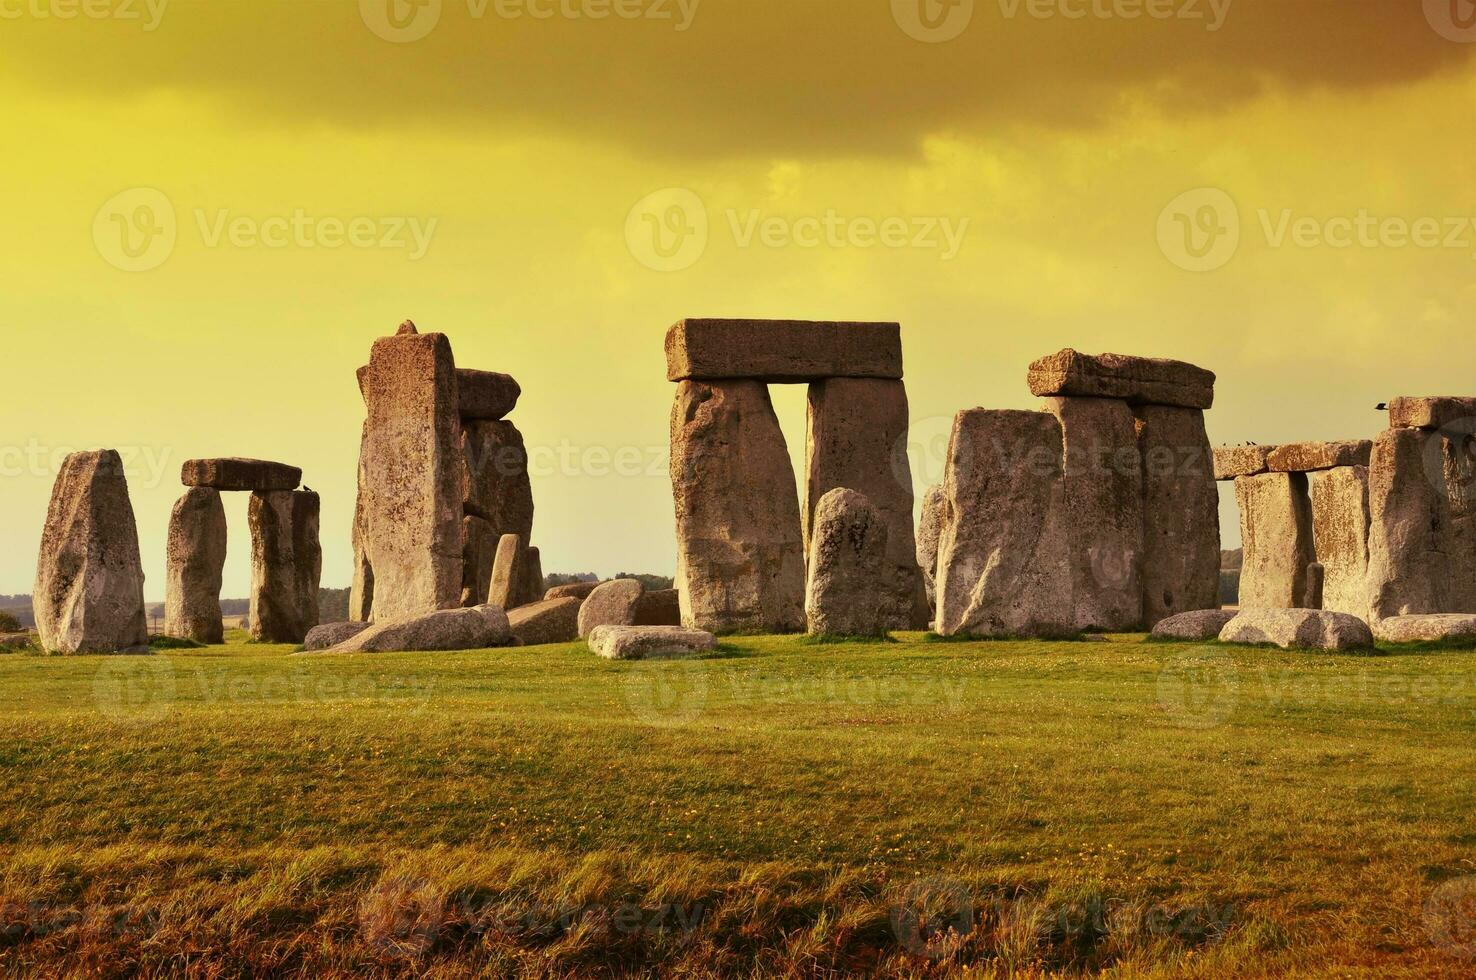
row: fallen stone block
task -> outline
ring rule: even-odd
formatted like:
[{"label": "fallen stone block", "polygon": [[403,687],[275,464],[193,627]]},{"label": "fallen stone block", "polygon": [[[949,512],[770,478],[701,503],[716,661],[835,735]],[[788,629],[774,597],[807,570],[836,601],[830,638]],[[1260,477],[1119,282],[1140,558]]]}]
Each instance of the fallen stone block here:
[{"label": "fallen stone block", "polygon": [[1270,454],[1268,461],[1270,472],[1314,472],[1349,466],[1368,466],[1373,444],[1371,440],[1358,441],[1294,443],[1280,446]]},{"label": "fallen stone block", "polygon": [[631,626],[636,624],[637,609],[644,592],[643,583],[634,579],[618,579],[603,584],[584,600],[578,616],[578,637],[587,639],[596,628],[603,626]]},{"label": "fallen stone block", "polygon": [[1213,406],[1215,373],[1184,362],[1116,354],[1086,355],[1069,348],[1038,360],[1030,365],[1028,379],[1031,392],[1038,396],[1072,396],[1122,399],[1134,405],[1161,405],[1204,410]]},{"label": "fallen stone block", "polygon": [[1226,625],[1238,615],[1237,610],[1207,609],[1182,613],[1163,620],[1154,627],[1151,634],[1152,639],[1169,641],[1206,642],[1217,639]]},{"label": "fallen stone block", "polygon": [[696,656],[712,651],[716,645],[715,635],[707,632],[676,627],[604,626],[595,630],[588,640],[591,650],[603,658],[614,660],[672,659]]},{"label": "fallen stone block", "polygon": [[34,639],[30,633],[9,633],[0,635],[0,650],[8,653],[32,651],[37,648]]},{"label": "fallen stone block", "polygon": [[1271,446],[1228,446],[1213,448],[1213,468],[1216,481],[1227,482],[1242,476],[1253,476],[1268,472],[1270,455],[1279,447]]},{"label": "fallen stone block", "polygon": [[303,644],[305,652],[321,652],[344,643],[370,628],[370,624],[363,622],[341,622],[316,626],[308,632]]},{"label": "fallen stone block", "polygon": [[1388,643],[1444,643],[1476,646],[1476,615],[1466,614],[1439,614],[1391,617],[1372,623],[1374,633],[1380,641]]},{"label": "fallen stone block", "polygon": [[342,643],[323,652],[336,653],[378,653],[452,651],[495,648],[509,645],[512,639],[508,617],[502,609],[492,606],[481,606],[468,609],[451,609],[402,620],[375,624]]},{"label": "fallen stone block", "polygon": [[809,634],[819,636],[886,636],[894,621],[888,613],[887,523],[865,495],[849,489],[839,488],[827,492],[817,505],[812,520],[806,609]]},{"label": "fallen stone block", "polygon": [[665,345],[670,382],[748,379],[770,382],[805,382],[837,377],[902,379],[903,366],[899,323],[831,322],[730,319],[686,319],[669,328]]},{"label": "fallen stone block", "polygon": [[537,646],[573,642],[579,638],[579,616],[582,600],[572,597],[565,597],[542,601],[513,610],[508,615],[512,635],[524,646]]},{"label": "fallen stone block", "polygon": [[1400,396],[1393,399],[1388,406],[1390,428],[1400,429],[1439,429],[1459,424],[1467,433],[1476,430],[1476,397],[1437,396],[1427,397]]},{"label": "fallen stone block", "polygon": [[503,419],[514,410],[521,395],[521,387],[515,379],[508,374],[458,368],[457,375],[459,394],[458,404],[460,416],[464,419],[494,421]]},{"label": "fallen stone block", "polygon": [[1367,623],[1357,617],[1341,613],[1302,609],[1255,609],[1241,611],[1222,630],[1218,640],[1225,643],[1250,645],[1269,644],[1286,649],[1338,650],[1365,650],[1374,647],[1373,635]]},{"label": "fallen stone block", "polygon": [[300,468],[277,462],[240,458],[214,458],[185,461],[182,468],[182,481],[185,486],[210,488],[221,491],[242,492],[294,491],[300,484],[303,475]]}]

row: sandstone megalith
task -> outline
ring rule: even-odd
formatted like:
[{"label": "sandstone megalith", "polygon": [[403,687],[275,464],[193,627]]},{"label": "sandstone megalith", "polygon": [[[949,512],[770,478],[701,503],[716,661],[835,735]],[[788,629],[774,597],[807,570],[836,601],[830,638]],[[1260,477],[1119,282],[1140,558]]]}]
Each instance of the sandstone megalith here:
[{"label": "sandstone megalith", "polygon": [[1402,616],[1476,611],[1462,608],[1453,582],[1450,555],[1453,539],[1442,447],[1439,435],[1412,427],[1387,429],[1376,438],[1369,469],[1369,572],[1368,579],[1370,614],[1375,619]]},{"label": "sandstone megalith", "polygon": [[1213,449],[1213,470],[1216,481],[1228,482],[1242,476],[1255,476],[1269,471],[1271,455],[1277,450],[1276,446],[1243,445],[1230,447],[1217,447]]},{"label": "sandstone megalith", "polygon": [[252,494],[247,515],[251,534],[252,578],[249,619],[253,639],[271,643],[302,643],[319,618],[318,599],[322,558],[320,543],[320,499],[311,491],[272,491]]},{"label": "sandstone megalith", "polygon": [[[1136,407],[1139,451],[1143,467],[1143,622],[1150,629],[1163,619],[1182,612],[1219,608],[1220,555],[1219,502],[1212,455],[1202,410],[1151,404]],[[1205,400],[1201,391],[1192,400]]]},{"label": "sandstone megalith", "polygon": [[890,523],[864,494],[843,487],[828,491],[815,506],[810,528],[809,573],[806,600],[808,632],[820,636],[884,636],[894,627],[895,617],[889,607],[893,586],[888,545]]},{"label": "sandstone megalith", "polygon": [[744,379],[771,382],[805,382],[837,377],[901,379],[903,357],[898,323],[823,322],[771,320],[689,319],[676,323],[667,334],[665,346],[669,381],[715,381]]},{"label": "sandstone megalith", "polygon": [[1476,418],[1476,398],[1447,396],[1421,397],[1402,396],[1392,399],[1388,405],[1390,428],[1430,429],[1434,430],[1464,423],[1468,425]]},{"label": "sandstone megalith", "polygon": [[936,581],[939,541],[943,525],[947,516],[947,496],[945,488],[940,485],[929,488],[924,496],[917,534],[917,559],[922,571],[931,612],[936,612]]},{"label": "sandstone megalith", "polygon": [[1135,405],[1152,405],[1204,410],[1213,406],[1215,374],[1186,362],[1112,354],[1088,355],[1067,349],[1031,363],[1027,383],[1036,396],[1070,396],[1121,399]]},{"label": "sandstone megalith", "polygon": [[513,411],[521,395],[521,387],[515,379],[507,374],[469,369],[458,369],[459,413],[463,420],[501,420]]},{"label": "sandstone megalith", "polygon": [[1308,568],[1315,560],[1311,506],[1306,475],[1290,473],[1268,473],[1255,476],[1237,478],[1235,485],[1241,520],[1244,556],[1240,585],[1240,606],[1247,609],[1300,609],[1307,594]]},{"label": "sandstone megalith", "polygon": [[1372,441],[1315,442],[1286,444],[1278,447],[1268,456],[1268,469],[1273,472],[1315,472],[1341,467],[1368,465],[1372,447]]},{"label": "sandstone megalith", "polygon": [[1368,484],[1368,469],[1364,466],[1346,466],[1328,470],[1317,475],[1312,482],[1312,515],[1316,557],[1323,569],[1321,609],[1345,613],[1370,620],[1368,585],[1369,559],[1368,542],[1370,527]]},{"label": "sandstone megalith", "polygon": [[526,554],[521,536],[514,534],[504,534],[497,542],[490,585],[485,604],[509,611],[517,606],[526,580],[523,565]]},{"label": "sandstone megalith", "polygon": [[489,521],[495,540],[506,534],[518,534],[526,543],[531,537],[534,520],[534,505],[524,437],[514,424],[508,421],[473,421],[463,421],[462,454],[465,490],[464,512]]},{"label": "sandstone megalith", "polygon": [[[369,423],[366,419],[362,429],[355,508],[352,529],[353,571],[349,604],[349,620],[355,622],[367,623],[372,619],[373,609],[374,575],[368,552],[369,545],[368,510],[367,498],[370,488],[368,469],[371,455],[369,449],[370,440]],[[360,370],[367,372],[367,367]]]},{"label": "sandstone megalith", "polygon": [[489,522],[479,517],[467,516],[463,518],[463,577],[461,606],[470,608],[484,604],[489,595],[498,540]]},{"label": "sandstone megalith", "polygon": [[207,644],[222,644],[224,636],[220,599],[228,536],[226,517],[219,490],[203,487],[192,487],[174,505],[168,530],[165,615],[165,631],[167,635]]},{"label": "sandstone megalith", "polygon": [[182,481],[186,487],[205,487],[223,491],[256,492],[295,490],[299,485],[303,474],[300,468],[276,462],[239,458],[190,459],[182,466]]}]

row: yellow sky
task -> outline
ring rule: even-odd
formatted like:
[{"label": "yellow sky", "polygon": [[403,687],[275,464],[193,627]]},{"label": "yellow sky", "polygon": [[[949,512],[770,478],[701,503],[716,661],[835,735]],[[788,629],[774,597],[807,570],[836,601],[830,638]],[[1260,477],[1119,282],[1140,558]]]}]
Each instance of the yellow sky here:
[{"label": "yellow sky", "polygon": [[[325,586],[347,585],[360,404],[353,375],[373,340],[407,317],[450,336],[460,365],[514,373],[526,392],[514,417],[535,452],[536,539],[548,571],[666,571],[674,567],[662,337],[671,321],[693,315],[901,320],[922,484],[940,475],[939,441],[960,407],[1030,407],[1025,364],[1063,346],[1186,358],[1220,374],[1209,430],[1215,442],[1370,437],[1383,423],[1371,407],[1397,393],[1476,393],[1471,351],[1476,290],[1476,84],[1466,0],[1397,3],[1356,0],[983,0],[946,7],[922,0],[500,0],[364,1],[0,0],[0,85],[5,90],[3,292],[5,430],[0,440],[0,592],[28,592],[57,453],[102,445],[127,449],[151,599],[162,598],[164,533],[184,458],[247,454],[297,463],[324,498]],[[247,593],[244,501],[234,501],[226,594]],[[803,390],[775,391],[796,454],[803,429]]]}]

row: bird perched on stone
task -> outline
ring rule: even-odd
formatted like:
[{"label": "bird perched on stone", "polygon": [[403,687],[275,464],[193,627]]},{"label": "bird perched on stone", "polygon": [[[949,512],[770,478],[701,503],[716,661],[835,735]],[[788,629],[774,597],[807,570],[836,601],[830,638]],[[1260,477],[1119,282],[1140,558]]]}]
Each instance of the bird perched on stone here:
[{"label": "bird perched on stone", "polygon": [[1388,411],[1388,403],[1381,403],[1376,406],[1376,411]]}]

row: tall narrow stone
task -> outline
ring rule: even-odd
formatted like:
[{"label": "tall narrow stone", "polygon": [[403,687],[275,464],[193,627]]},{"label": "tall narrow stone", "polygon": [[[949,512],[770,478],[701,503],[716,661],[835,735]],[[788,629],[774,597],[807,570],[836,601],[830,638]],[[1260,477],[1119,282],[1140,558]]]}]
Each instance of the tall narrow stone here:
[{"label": "tall narrow stone", "polygon": [[1144,555],[1142,565],[1144,626],[1150,629],[1164,619],[1183,612],[1219,608],[1220,551],[1219,504],[1212,453],[1201,410],[1145,404],[1136,408],[1139,453],[1143,467]]},{"label": "tall narrow stone", "polygon": [[464,559],[462,607],[473,608],[485,603],[489,594],[498,540],[493,534],[489,523],[481,518],[469,516],[463,518]]},{"label": "tall narrow stone", "polygon": [[1369,567],[1368,538],[1370,527],[1367,466],[1347,466],[1329,470],[1317,475],[1312,482],[1312,514],[1316,557],[1323,569],[1322,610],[1346,613],[1368,621],[1370,614],[1367,580]]},{"label": "tall narrow stone", "polygon": [[227,547],[227,521],[219,490],[194,486],[174,504],[168,531],[165,615],[165,634],[208,644],[222,644],[224,635],[220,598]]},{"label": "tall narrow stone", "polygon": [[525,549],[523,564],[523,584],[518,603],[519,607],[541,601],[545,591],[543,586],[544,578],[541,560],[541,550],[537,547],[529,547]]},{"label": "tall narrow stone", "polygon": [[143,594],[144,577],[140,558],[137,529],[121,457],[115,450],[73,453],[66,458],[55,482],[40,546],[33,609],[41,647],[52,653],[107,653],[147,651],[149,641]]},{"label": "tall narrow stone", "polygon": [[889,523],[864,495],[850,489],[839,488],[828,491],[816,506],[812,519],[806,604],[808,632],[818,636],[885,636],[892,627],[888,611],[890,590],[888,544]]},{"label": "tall narrow stone", "polygon": [[1294,473],[1268,473],[1255,476],[1236,478],[1235,485],[1241,520],[1244,560],[1239,591],[1241,607],[1249,609],[1288,609],[1301,608],[1308,593],[1308,568],[1316,559],[1311,505],[1306,474]]},{"label": "tall narrow stone", "polygon": [[[368,514],[367,497],[370,487],[368,468],[370,460],[370,426],[366,419],[362,429],[358,474],[358,486],[352,530],[353,572],[349,603],[349,618],[351,622],[368,623],[373,617],[374,576],[368,553]],[[361,385],[368,368],[360,369]]]},{"label": "tall narrow stone", "polygon": [[774,633],[797,632],[804,628],[805,563],[798,493],[786,444],[764,383],[739,380],[719,383],[685,381],[679,384],[671,420],[671,466],[678,548],[677,585],[681,592],[683,622],[689,627],[715,632],[758,631]]},{"label": "tall narrow stone", "polygon": [[508,533],[500,538],[497,545],[486,604],[508,610],[517,607],[525,584],[523,565],[526,554],[521,536]]},{"label": "tall narrow stone", "polygon": [[929,488],[924,497],[917,537],[917,558],[923,574],[930,611],[936,611],[936,581],[939,540],[947,514],[947,496],[945,488],[940,485]]},{"label": "tall narrow stone", "polygon": [[250,495],[248,519],[251,534],[252,582],[249,617],[253,639],[273,643],[301,643],[319,620],[318,591],[321,576],[320,499],[314,491],[274,491]]},{"label": "tall narrow stone", "polygon": [[909,410],[904,382],[898,380],[835,378],[813,383],[809,388],[808,413],[806,505],[803,514],[807,552],[812,541],[816,510],[823,496],[840,487],[859,492],[876,508],[887,528],[887,560],[885,564],[881,615],[891,630],[926,629],[929,618],[925,582],[918,562],[913,523],[914,494],[907,445]]}]

